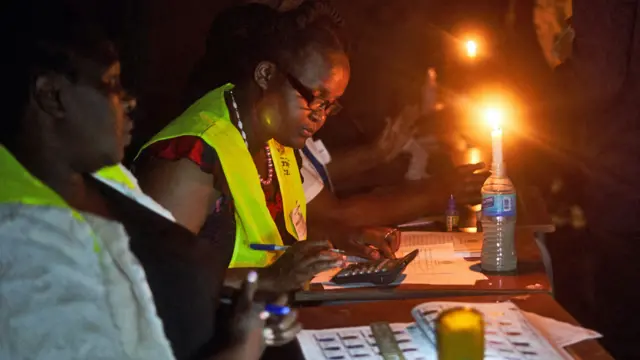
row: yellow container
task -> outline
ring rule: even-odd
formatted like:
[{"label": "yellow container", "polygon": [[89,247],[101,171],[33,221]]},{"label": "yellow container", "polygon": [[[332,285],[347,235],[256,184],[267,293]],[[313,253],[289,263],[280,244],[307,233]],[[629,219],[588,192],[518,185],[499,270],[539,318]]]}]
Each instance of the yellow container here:
[{"label": "yellow container", "polygon": [[438,357],[439,360],[484,360],[484,322],[483,315],[476,310],[469,308],[454,308],[442,312],[436,321],[436,334]]}]

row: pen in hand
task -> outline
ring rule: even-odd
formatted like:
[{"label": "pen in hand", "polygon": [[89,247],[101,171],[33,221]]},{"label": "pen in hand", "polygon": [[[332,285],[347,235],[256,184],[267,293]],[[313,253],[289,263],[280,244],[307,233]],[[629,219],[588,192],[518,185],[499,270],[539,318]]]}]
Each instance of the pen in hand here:
[{"label": "pen in hand", "polygon": [[[254,250],[263,251],[285,251],[290,247],[288,246],[278,245],[266,244],[250,244],[250,248]],[[330,249],[329,251],[336,253],[342,254],[346,253],[342,250],[336,249]]]}]

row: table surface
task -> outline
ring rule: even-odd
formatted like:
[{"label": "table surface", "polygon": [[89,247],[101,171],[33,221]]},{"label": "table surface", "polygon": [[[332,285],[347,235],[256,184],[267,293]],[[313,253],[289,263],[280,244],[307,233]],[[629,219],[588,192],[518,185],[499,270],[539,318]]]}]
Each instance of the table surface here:
[{"label": "table surface", "polygon": [[516,249],[518,257],[518,272],[511,274],[497,275],[487,274],[488,280],[477,281],[475,285],[439,285],[417,284],[401,284],[397,286],[323,290],[320,285],[314,284],[309,291],[301,291],[295,294],[295,301],[300,302],[321,302],[367,300],[381,300],[470,295],[488,295],[532,293],[548,293],[552,291],[550,282],[541,259],[540,252],[535,241],[534,235],[529,229],[516,229]]},{"label": "table surface", "polygon": [[[487,274],[488,280],[479,281],[472,285],[439,285],[417,284],[403,284],[391,287],[375,287],[351,289],[340,289],[324,290],[321,285],[312,285],[309,291],[301,291],[295,294],[295,302],[319,302],[369,300],[383,300],[448,296],[513,294],[520,293],[552,293],[552,285],[545,268],[540,250],[536,243],[535,234],[554,231],[555,229],[539,191],[534,187],[523,186],[518,193],[518,220],[516,234],[516,250],[518,258],[518,270],[515,274],[495,275]],[[474,225],[476,221],[474,212],[468,209],[462,216],[463,226],[468,228]]]},{"label": "table surface", "polygon": [[[545,294],[528,294],[517,296],[483,296],[461,297],[448,297],[428,299],[411,299],[348,304],[327,306],[309,307],[299,309],[299,319],[305,329],[322,329],[368,325],[376,321],[399,322],[409,322],[413,321],[410,313],[412,308],[422,303],[429,301],[489,302],[497,302],[511,300],[523,310],[531,312],[575,325],[580,324],[549,295]],[[600,360],[613,359],[596,340],[588,340],[567,348],[570,354],[578,359]],[[302,359],[299,347],[296,343],[277,349],[270,349],[265,355],[264,359]]]}]

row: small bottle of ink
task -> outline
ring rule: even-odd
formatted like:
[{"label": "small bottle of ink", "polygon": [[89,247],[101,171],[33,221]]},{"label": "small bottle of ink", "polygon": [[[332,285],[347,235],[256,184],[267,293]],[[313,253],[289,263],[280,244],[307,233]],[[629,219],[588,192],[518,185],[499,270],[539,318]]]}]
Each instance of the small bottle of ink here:
[{"label": "small bottle of ink", "polygon": [[445,215],[446,219],[446,228],[447,232],[459,231],[459,214],[457,210],[456,203],[453,195],[450,195],[447,208]]}]

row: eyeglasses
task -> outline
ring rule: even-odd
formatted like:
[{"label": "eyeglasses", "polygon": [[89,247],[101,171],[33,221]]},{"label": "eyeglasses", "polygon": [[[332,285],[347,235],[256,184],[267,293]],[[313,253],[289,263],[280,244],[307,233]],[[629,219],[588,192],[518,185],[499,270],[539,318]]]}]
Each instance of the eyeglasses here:
[{"label": "eyeglasses", "polygon": [[327,116],[334,116],[342,110],[342,105],[337,100],[331,101],[318,97],[313,94],[313,91],[304,85],[296,78],[286,71],[284,73],[287,79],[290,84],[303,98],[306,102],[309,109],[313,112],[323,112]]}]

